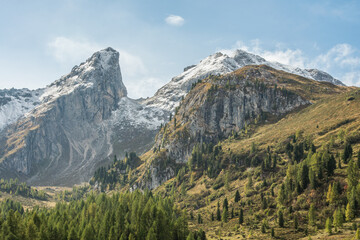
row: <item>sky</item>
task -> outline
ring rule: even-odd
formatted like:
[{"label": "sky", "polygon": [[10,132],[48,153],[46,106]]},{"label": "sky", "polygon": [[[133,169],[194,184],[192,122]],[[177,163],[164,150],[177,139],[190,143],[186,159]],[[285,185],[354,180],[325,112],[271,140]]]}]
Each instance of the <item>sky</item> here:
[{"label": "sky", "polygon": [[255,0],[251,1],[231,0],[180,0],[176,1],[160,0],[116,1],[64,0],[52,1],[0,0],[0,88],[27,88],[34,89],[43,87],[71,71],[72,67],[83,62],[96,51],[110,46],[120,52],[120,65],[124,82],[130,97],[135,98],[152,96],[159,88],[181,73],[186,66],[196,64],[204,58],[218,51],[241,49],[260,55],[266,59],[305,68],[316,68],[326,71],[346,84],[353,86],[360,86],[360,1],[284,0]]}]

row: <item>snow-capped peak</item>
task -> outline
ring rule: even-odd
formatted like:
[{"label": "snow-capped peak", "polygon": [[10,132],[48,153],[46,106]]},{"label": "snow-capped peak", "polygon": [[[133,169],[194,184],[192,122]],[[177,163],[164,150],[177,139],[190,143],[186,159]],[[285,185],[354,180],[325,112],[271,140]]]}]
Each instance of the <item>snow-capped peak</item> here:
[{"label": "snow-capped peak", "polygon": [[6,126],[14,122],[21,117],[31,113],[35,108],[41,111],[47,109],[46,103],[52,102],[62,96],[70,94],[74,91],[93,87],[95,85],[99,85],[100,90],[106,92],[113,87],[120,97],[126,95],[127,91],[122,81],[119,63],[119,53],[110,47],[94,53],[92,56],[78,66],[73,67],[70,73],[53,82],[45,88],[36,90],[20,89],[0,90],[0,131]]},{"label": "snow-capped peak", "polygon": [[119,75],[118,83],[125,93],[126,95],[126,88],[122,82],[119,63],[119,53],[115,50],[109,47],[94,53],[91,57],[84,62],[79,65],[74,67],[68,75],[63,76],[58,80],[49,85],[45,90],[43,94],[40,98],[40,100],[45,101],[52,101],[60,96],[68,94],[72,92],[79,87],[84,88],[92,87],[95,82],[104,81],[108,81],[108,75],[112,75],[115,74]]},{"label": "snow-capped peak", "polygon": [[287,65],[276,62],[270,62],[259,56],[239,49],[232,52],[228,53],[218,52],[209,56],[202,60],[197,65],[185,68],[185,71],[178,76],[173,78],[169,83],[165,85],[156,92],[154,96],[146,100],[145,103],[150,106],[155,106],[169,111],[173,111],[180,101],[183,96],[191,89],[191,85],[200,79],[203,79],[210,75],[216,75],[229,73],[247,65],[258,65],[262,64],[267,65],[276,69],[281,70],[319,81],[326,81],[338,85],[344,85],[342,82],[334,78],[330,75],[319,70],[309,69],[300,69],[300,68]]}]

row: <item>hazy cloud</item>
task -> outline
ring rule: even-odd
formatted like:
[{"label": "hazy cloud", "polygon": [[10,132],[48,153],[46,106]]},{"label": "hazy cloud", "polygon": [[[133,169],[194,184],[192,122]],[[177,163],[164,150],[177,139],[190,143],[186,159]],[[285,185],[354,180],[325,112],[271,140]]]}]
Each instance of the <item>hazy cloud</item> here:
[{"label": "hazy cloud", "polygon": [[181,16],[173,15],[169,15],[166,19],[165,17],[165,22],[170,25],[175,26],[182,26],[184,24],[185,20]]},{"label": "hazy cloud", "polygon": [[76,40],[69,38],[60,36],[55,38],[55,39],[48,43],[48,52],[58,61],[62,63],[68,62],[70,61],[72,63],[77,62],[77,64],[85,60],[90,57],[92,53],[101,49],[101,48],[98,44],[89,42],[84,40]]}]

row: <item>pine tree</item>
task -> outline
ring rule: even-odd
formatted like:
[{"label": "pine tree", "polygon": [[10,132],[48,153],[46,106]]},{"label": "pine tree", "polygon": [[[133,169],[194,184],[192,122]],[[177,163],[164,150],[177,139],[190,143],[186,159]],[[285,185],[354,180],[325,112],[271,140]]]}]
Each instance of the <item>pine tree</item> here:
[{"label": "pine tree", "polygon": [[334,173],[335,168],[336,170],[336,161],[334,155],[331,155],[329,159],[328,158],[327,166],[327,170],[328,176],[332,176]]},{"label": "pine tree", "polygon": [[277,155],[274,155],[273,161],[272,164],[273,162],[272,167],[274,169],[276,169],[277,163]]},{"label": "pine tree", "polygon": [[348,161],[351,157],[353,152],[351,144],[349,142],[345,142],[345,144],[342,156],[343,158],[344,163],[348,163]]},{"label": "pine tree", "polygon": [[310,185],[311,189],[316,189],[317,185],[316,176],[314,171],[310,168],[309,171],[309,175]]},{"label": "pine tree", "polygon": [[286,185],[282,184],[277,197],[277,201],[279,204],[284,205],[284,204],[286,200],[285,186]]},{"label": "pine tree", "polygon": [[30,221],[27,226],[26,231],[26,235],[28,240],[35,240],[37,237],[37,229],[34,223],[32,222],[34,221]]},{"label": "pine tree", "polygon": [[[118,237],[115,230],[114,226],[111,226],[109,234],[108,240],[118,240]],[[155,237],[154,239],[156,239]]]},{"label": "pine tree", "polygon": [[300,168],[300,175],[299,173],[300,179],[297,181],[300,182],[301,189],[304,190],[306,189],[309,183],[309,169],[307,165],[306,164],[302,164],[302,166]]},{"label": "pine tree", "polygon": [[348,165],[347,172],[347,178],[348,188],[349,192],[351,192],[353,188],[357,186],[359,179],[359,168],[357,164],[357,161],[351,160],[350,161]]},{"label": "pine tree", "polygon": [[326,231],[330,236],[332,233],[332,227],[331,218],[327,218],[325,226]]},{"label": "pine tree", "polygon": [[67,237],[67,240],[78,240],[77,234],[76,233],[74,227],[71,227],[71,228]]},{"label": "pine tree", "polygon": [[85,227],[85,228],[82,234],[81,239],[82,240],[95,240],[95,233],[93,228],[90,223]]},{"label": "pine tree", "polygon": [[216,217],[217,221],[221,221],[221,218],[220,205],[218,201],[217,208]]},{"label": "pine tree", "polygon": [[239,224],[243,224],[244,221],[243,210],[244,209],[240,208],[239,217]]},{"label": "pine tree", "polygon": [[315,209],[314,204],[311,204],[310,207],[308,214],[309,225],[312,226],[316,225],[315,224]]},{"label": "pine tree", "polygon": [[227,209],[228,211],[228,201],[226,197],[223,202],[223,209]]},{"label": "pine tree", "polygon": [[298,222],[298,216],[295,215],[294,220],[294,227],[297,231],[299,223]]},{"label": "pine tree", "polygon": [[228,223],[228,208],[223,208],[223,210],[221,218],[222,222],[226,223],[227,221]]},{"label": "pine tree", "polygon": [[332,184],[329,184],[327,193],[326,197],[326,201],[329,203],[332,203]]},{"label": "pine tree", "polygon": [[284,218],[282,210],[280,209],[278,212],[278,221],[279,227],[284,227]]},{"label": "pine tree", "polygon": [[343,214],[340,208],[338,208],[334,211],[333,216],[333,223],[334,227],[339,228],[341,228],[343,225],[344,220],[343,219]]},{"label": "pine tree", "polygon": [[198,216],[198,220],[197,218],[198,224],[202,224],[203,223],[202,218],[200,214],[199,212]]},{"label": "pine tree", "polygon": [[195,240],[195,238],[193,232],[190,232],[187,238],[185,239],[188,240]]},{"label": "pine tree", "polygon": [[350,220],[354,219],[355,215],[353,206],[349,203],[348,203],[346,207],[345,215],[346,217],[346,221],[352,221]]},{"label": "pine tree", "polygon": [[156,234],[153,227],[151,227],[148,232],[146,238],[146,240],[156,240],[157,238]]},{"label": "pine tree", "polygon": [[238,190],[236,190],[235,196],[234,200],[236,203],[240,201],[240,195]]}]

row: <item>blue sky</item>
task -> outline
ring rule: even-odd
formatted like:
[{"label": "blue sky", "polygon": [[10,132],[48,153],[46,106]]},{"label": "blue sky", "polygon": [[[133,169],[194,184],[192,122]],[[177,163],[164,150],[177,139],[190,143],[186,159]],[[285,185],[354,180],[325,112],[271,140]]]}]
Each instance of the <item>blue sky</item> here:
[{"label": "blue sky", "polygon": [[360,1],[273,1],[269,0],[255,1],[226,0],[222,1],[210,0],[168,1],[164,0],[140,1],[88,1],[84,0],[50,1],[18,1],[0,0],[0,88],[36,88],[43,87],[70,71],[73,66],[87,59],[94,52],[110,45],[121,53],[120,63],[124,82],[128,89],[129,95],[134,98],[151,96],[160,87],[182,72],[184,67],[197,63],[202,59],[219,50],[241,48],[260,55],[267,59],[306,68],[317,68],[327,71],[347,84],[360,86]]}]

